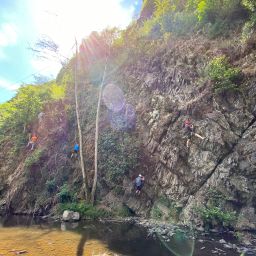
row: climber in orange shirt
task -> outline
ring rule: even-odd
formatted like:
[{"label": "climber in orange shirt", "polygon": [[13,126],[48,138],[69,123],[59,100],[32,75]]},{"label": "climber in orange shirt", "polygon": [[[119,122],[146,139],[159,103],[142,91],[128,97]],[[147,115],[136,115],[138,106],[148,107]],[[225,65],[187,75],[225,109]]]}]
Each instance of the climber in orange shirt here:
[{"label": "climber in orange shirt", "polygon": [[38,139],[38,137],[34,134],[33,134],[27,145],[28,148],[31,144],[31,152],[33,150]]}]

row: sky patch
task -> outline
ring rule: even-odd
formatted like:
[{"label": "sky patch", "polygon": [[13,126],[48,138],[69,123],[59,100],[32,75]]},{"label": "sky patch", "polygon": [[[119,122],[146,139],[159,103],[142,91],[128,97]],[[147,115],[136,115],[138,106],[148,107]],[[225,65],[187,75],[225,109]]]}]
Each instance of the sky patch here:
[{"label": "sky patch", "polygon": [[60,69],[62,64],[55,59],[44,60],[36,58],[29,49],[41,37],[46,35],[59,45],[60,53],[69,59],[74,53],[74,43],[76,38],[79,43],[93,31],[100,31],[107,27],[114,27],[125,28],[132,20],[139,9],[142,1],[120,0],[110,0],[106,1],[98,0],[90,1],[92,0],[54,0],[56,1],[48,0],[19,0],[13,1],[5,0],[1,0],[0,21],[0,96],[0,102],[7,99],[20,84],[33,82],[34,74],[51,77],[55,77]]}]

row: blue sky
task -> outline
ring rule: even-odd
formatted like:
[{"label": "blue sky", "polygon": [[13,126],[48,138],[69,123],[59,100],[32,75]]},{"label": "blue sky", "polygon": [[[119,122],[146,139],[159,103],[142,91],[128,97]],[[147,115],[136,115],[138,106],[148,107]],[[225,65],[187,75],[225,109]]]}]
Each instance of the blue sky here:
[{"label": "blue sky", "polygon": [[15,91],[22,83],[29,83],[34,81],[33,74],[55,77],[61,66],[55,59],[44,60],[36,58],[28,48],[34,44],[42,35],[46,35],[56,42],[60,46],[60,50],[62,54],[68,57],[72,55],[74,40],[75,36],[80,41],[94,30],[99,31],[108,26],[116,26],[123,28],[128,25],[131,21],[140,11],[142,0],[68,0],[4,0],[0,0],[0,103],[8,100],[15,95]]}]

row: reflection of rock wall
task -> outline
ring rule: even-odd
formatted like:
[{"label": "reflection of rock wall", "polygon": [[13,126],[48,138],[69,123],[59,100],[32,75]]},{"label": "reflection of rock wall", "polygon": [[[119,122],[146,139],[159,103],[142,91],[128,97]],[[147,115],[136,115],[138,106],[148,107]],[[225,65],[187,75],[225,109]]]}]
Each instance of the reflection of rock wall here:
[{"label": "reflection of rock wall", "polygon": [[[240,219],[245,218],[251,219],[255,216],[256,200],[255,190],[256,186],[256,125],[253,110],[255,105],[256,87],[252,80],[245,89],[245,98],[242,94],[229,92],[221,95],[213,95],[210,83],[202,81],[200,73],[208,61],[205,56],[214,57],[214,52],[209,44],[192,41],[189,48],[177,44],[167,50],[157,53],[154,58],[143,60],[135,65],[126,67],[122,80],[127,81],[130,92],[130,102],[136,106],[137,122],[137,128],[144,144],[146,153],[153,163],[144,172],[146,179],[145,194],[139,198],[127,197],[126,204],[140,213],[148,213],[156,199],[160,196],[164,196],[182,206],[183,208],[180,216],[184,219],[192,218],[192,210],[195,205],[201,205],[206,201],[205,194],[209,188],[221,191],[227,198],[227,209],[236,210]],[[191,118],[195,126],[195,132],[207,138],[203,140],[193,137],[191,147],[186,149],[186,140],[183,136],[182,125],[188,114]],[[244,227],[256,227],[254,222],[246,221]]]}]

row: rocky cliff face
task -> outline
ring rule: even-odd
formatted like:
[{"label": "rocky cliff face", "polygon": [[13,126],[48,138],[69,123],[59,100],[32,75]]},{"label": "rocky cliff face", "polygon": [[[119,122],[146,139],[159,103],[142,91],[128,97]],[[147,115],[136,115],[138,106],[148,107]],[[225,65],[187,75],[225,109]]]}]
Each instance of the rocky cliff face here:
[{"label": "rocky cliff face", "polygon": [[[225,208],[229,211],[236,211],[238,216],[236,228],[255,229],[256,214],[255,209],[256,196],[255,192],[256,184],[256,135],[255,101],[256,97],[255,73],[244,78],[243,93],[229,92],[217,95],[213,93],[211,84],[203,76],[203,70],[209,59],[225,53],[233,63],[239,63],[240,66],[253,68],[253,64],[248,59],[255,55],[255,51],[245,56],[242,48],[230,45],[226,48],[217,47],[218,42],[209,42],[201,37],[184,42],[178,41],[164,47],[151,58],[146,58],[132,65],[126,66],[121,78],[116,82],[120,84],[125,83],[129,90],[129,101],[136,107],[137,121],[137,127],[144,146],[145,153],[151,160],[151,164],[140,170],[146,177],[146,183],[143,193],[140,198],[132,196],[127,189],[124,202],[138,214],[148,214],[155,206],[159,207],[158,199],[163,197],[175,204],[179,211],[179,217],[181,221],[197,220],[195,208],[207,204],[208,198],[206,193],[210,190],[215,190],[225,197]],[[186,140],[182,131],[182,124],[189,115],[192,119],[197,133],[206,138],[202,140],[193,136],[190,148],[186,148]],[[128,182],[124,178],[124,185]]]},{"label": "rocky cliff face", "polygon": [[[200,223],[197,213],[194,209],[207,205],[209,198],[209,190],[214,191],[224,198],[224,208],[228,211],[235,211],[238,218],[235,225],[239,229],[256,229],[256,150],[256,111],[255,106],[256,92],[255,51],[251,49],[247,51],[234,42],[226,41],[209,41],[201,36],[193,39],[181,40],[172,40],[171,43],[159,45],[152,53],[139,58],[133,62],[125,63],[119,68],[118,72],[114,71],[109,81],[119,86],[124,93],[126,103],[134,110],[136,125],[132,124],[129,129],[136,133],[136,138],[142,142],[141,153],[137,169],[131,171],[122,177],[120,185],[124,188],[124,193],[117,196],[113,191],[114,184],[107,184],[104,180],[104,173],[100,172],[98,196],[102,199],[103,204],[114,208],[118,204],[124,204],[137,214],[144,216],[154,215],[154,209],[158,209],[164,218],[170,216],[170,208],[174,209],[173,218],[182,222],[194,221]],[[36,190],[38,194],[45,189],[43,185],[49,177],[61,180],[65,174],[73,187],[81,185],[80,171],[71,164],[63,150],[68,140],[67,129],[74,128],[68,126],[64,118],[58,115],[65,110],[59,109],[52,118],[44,120],[51,123],[60,118],[60,134],[55,126],[40,131],[45,133],[42,137],[51,137],[55,143],[40,144],[42,148],[48,148],[52,145],[52,149],[42,156],[45,160],[34,166],[34,172],[28,177],[24,172],[24,163],[12,167],[10,163],[6,175],[8,182],[2,195],[2,204],[7,203],[17,212],[33,212],[37,209],[49,207],[54,204],[54,197],[41,207],[37,199],[29,190],[35,191],[31,186],[31,178],[35,182],[40,182]],[[243,93],[237,92],[227,92],[220,94],[214,94],[211,83],[204,72],[205,68],[210,59],[220,55],[226,55],[233,65],[241,67],[244,77],[241,85]],[[81,118],[84,126],[86,160],[87,170],[93,170],[93,142],[94,116],[90,106],[85,106],[90,99],[89,93],[82,106],[86,107],[85,116]],[[182,124],[188,116],[192,119],[196,133],[206,138],[202,140],[193,135],[190,147],[186,148],[186,141],[182,129]],[[135,196],[132,185],[132,178],[142,172],[146,180],[141,196]],[[101,132],[109,128],[107,111],[103,108],[102,113]],[[35,172],[41,170],[40,163],[48,170],[44,173]],[[4,164],[1,168],[2,174],[7,167]],[[68,162],[63,170],[63,160]],[[85,118],[91,113],[90,120]],[[124,114],[121,108],[120,115]],[[95,89],[93,96],[95,100]]]}]

